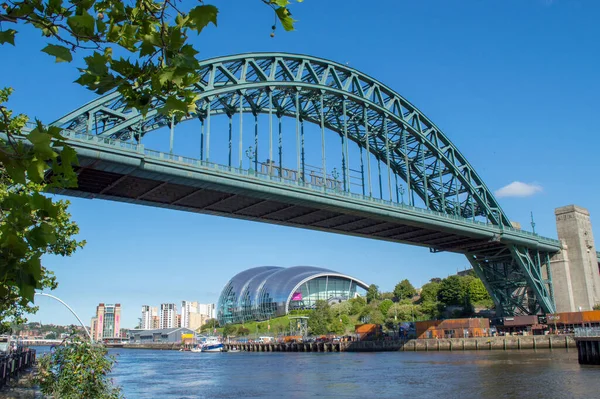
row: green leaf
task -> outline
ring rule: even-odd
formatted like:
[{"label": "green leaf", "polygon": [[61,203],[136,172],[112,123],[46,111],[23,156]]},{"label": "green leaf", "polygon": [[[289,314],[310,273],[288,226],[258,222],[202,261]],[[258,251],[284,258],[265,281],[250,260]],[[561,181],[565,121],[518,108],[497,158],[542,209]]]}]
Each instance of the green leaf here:
[{"label": "green leaf", "polygon": [[7,43],[12,44],[14,47],[14,40],[16,32],[16,31],[12,29],[9,29],[5,31],[0,31],[0,45]]},{"label": "green leaf", "polygon": [[41,159],[54,159],[57,155],[51,147],[51,137],[48,133],[43,132],[36,128],[27,136],[28,140],[33,144],[34,151],[37,157]]},{"label": "green leaf", "polygon": [[271,3],[274,4],[275,4],[281,7],[285,7],[289,4],[290,4],[289,0],[271,0]]},{"label": "green leaf", "polygon": [[56,57],[56,63],[65,62],[72,62],[72,55],[70,50],[64,46],[49,44],[42,51],[52,56]]},{"label": "green leaf", "polygon": [[188,14],[189,20],[187,24],[190,28],[196,30],[199,34],[202,30],[202,29],[212,22],[217,27],[217,18],[218,10],[215,6],[209,5],[202,5],[193,8]]},{"label": "green leaf", "polygon": [[94,52],[92,56],[85,57],[84,59],[87,65],[87,71],[93,75],[97,75],[102,76],[108,74],[108,69],[106,65],[107,61],[106,56],[101,54],[98,52]]},{"label": "green leaf", "polygon": [[72,30],[75,35],[79,37],[84,39],[90,37],[94,35],[95,19],[91,15],[85,12],[81,15],[76,15],[68,18],[67,23]]},{"label": "green leaf", "polygon": [[279,7],[281,8],[276,9],[276,13],[282,25],[286,31],[290,31],[294,30],[293,23],[294,25],[295,20],[291,18],[291,14],[288,9],[284,7]]},{"label": "green leaf", "polygon": [[35,159],[28,165],[27,170],[27,177],[35,183],[39,183],[43,182],[44,178],[44,173],[47,167],[46,163],[43,160]]},{"label": "green leaf", "polygon": [[47,223],[43,223],[39,226],[37,226],[30,231],[28,235],[30,242],[34,248],[43,248],[56,242],[56,236],[51,226]]}]

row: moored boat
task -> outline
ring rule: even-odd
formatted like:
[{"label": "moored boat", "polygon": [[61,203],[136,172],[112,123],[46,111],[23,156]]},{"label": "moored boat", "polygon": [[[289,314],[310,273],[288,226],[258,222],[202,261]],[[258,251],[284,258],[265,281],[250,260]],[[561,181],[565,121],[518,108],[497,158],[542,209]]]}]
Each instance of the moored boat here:
[{"label": "moored boat", "polygon": [[201,351],[204,352],[222,352],[224,351],[224,347],[223,343],[219,341],[220,340],[216,337],[207,337],[207,339],[202,343],[201,347]]}]

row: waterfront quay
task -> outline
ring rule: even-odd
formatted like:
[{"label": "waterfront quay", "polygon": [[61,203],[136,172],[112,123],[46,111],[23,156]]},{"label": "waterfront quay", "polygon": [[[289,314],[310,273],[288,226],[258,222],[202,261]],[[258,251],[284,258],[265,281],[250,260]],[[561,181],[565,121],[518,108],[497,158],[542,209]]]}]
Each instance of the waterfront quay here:
[{"label": "waterfront quay", "polygon": [[578,352],[578,360],[580,364],[596,365],[600,365],[600,328],[596,327],[588,327],[586,328],[579,328],[575,329],[575,339]]},{"label": "waterfront quay", "polygon": [[358,341],[321,343],[232,343],[223,345],[228,350],[235,349],[248,352],[372,352],[395,351],[455,351],[478,350],[505,350],[571,348],[576,348],[575,341],[572,335],[545,335],[541,336],[515,336],[459,338],[429,339]]},{"label": "waterfront quay", "polygon": [[[243,352],[354,352],[417,351],[456,351],[489,350],[567,349],[577,347],[574,336],[570,334],[560,335],[548,335],[456,338],[426,339],[392,340],[378,340],[306,343],[301,342],[285,343],[272,342],[268,343],[224,343],[225,351],[236,350]],[[142,344],[108,344],[107,346],[113,348],[167,350],[179,350],[182,345],[174,343],[146,343]]]}]

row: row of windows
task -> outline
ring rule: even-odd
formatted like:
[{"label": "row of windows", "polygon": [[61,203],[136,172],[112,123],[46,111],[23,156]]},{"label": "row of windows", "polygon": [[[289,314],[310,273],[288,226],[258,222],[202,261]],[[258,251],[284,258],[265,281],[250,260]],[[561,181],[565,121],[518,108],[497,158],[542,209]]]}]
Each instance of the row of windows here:
[{"label": "row of windows", "polygon": [[269,318],[285,315],[288,298],[291,298],[288,309],[311,309],[315,307],[318,300],[325,300],[336,303],[354,297],[357,291],[357,283],[349,279],[340,277],[324,276],[307,281],[294,292],[286,292],[285,297],[281,295],[276,299],[265,282],[257,289],[253,289],[249,281],[243,288],[239,297],[235,294],[241,291],[236,289],[234,281],[230,281],[222,292],[219,302],[217,316],[221,324],[240,323],[251,320],[265,320]]}]

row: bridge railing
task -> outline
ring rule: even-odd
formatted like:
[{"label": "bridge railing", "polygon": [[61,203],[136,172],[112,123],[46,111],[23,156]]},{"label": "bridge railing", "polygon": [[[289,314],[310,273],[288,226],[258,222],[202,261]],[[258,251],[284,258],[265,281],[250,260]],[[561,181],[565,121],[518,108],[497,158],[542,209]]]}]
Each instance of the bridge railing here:
[{"label": "bridge railing", "polygon": [[574,329],[574,336],[577,337],[600,337],[600,327],[579,327]]},{"label": "bridge railing", "polygon": [[[460,222],[485,226],[492,226],[488,221],[481,221],[413,206],[406,204],[371,197],[338,189],[285,178],[279,176],[266,174],[255,171],[237,168],[184,156],[176,155],[155,150],[145,149],[143,145],[82,133],[73,132],[68,130],[63,130],[62,134],[69,139],[128,150],[153,158],[187,165],[195,167],[217,170],[221,172],[278,182],[289,186],[298,187],[324,193],[329,195],[345,197],[411,211],[418,213],[425,214]],[[544,237],[535,233],[502,225],[501,229],[532,237],[540,241],[560,246],[560,240]]]}]

